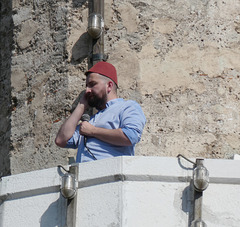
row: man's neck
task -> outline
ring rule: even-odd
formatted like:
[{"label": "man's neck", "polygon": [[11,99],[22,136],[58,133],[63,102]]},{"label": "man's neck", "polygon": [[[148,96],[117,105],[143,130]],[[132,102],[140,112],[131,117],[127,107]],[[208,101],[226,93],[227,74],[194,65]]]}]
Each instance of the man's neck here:
[{"label": "man's neck", "polygon": [[113,93],[109,93],[107,97],[107,102],[111,101],[112,100],[118,98],[117,94]]}]

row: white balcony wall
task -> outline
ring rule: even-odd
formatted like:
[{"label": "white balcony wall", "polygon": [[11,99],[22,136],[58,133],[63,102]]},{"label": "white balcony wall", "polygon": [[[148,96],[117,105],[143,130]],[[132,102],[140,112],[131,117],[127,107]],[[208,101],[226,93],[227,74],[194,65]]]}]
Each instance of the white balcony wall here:
[{"label": "white balcony wall", "polygon": [[[71,217],[73,225],[81,227],[118,227],[149,227],[160,227],[189,227],[193,216],[193,190],[191,186],[192,170],[193,165],[184,159],[161,157],[139,157],[120,157],[81,164],[75,164],[78,168],[77,195],[72,202],[73,206],[67,206],[67,200],[60,195],[61,174],[58,168],[54,168],[4,177],[0,183],[0,227],[10,227],[14,226],[23,227],[37,227],[70,226],[67,221]],[[210,185],[203,194],[203,220],[209,227],[238,227],[240,222],[240,160],[205,160],[204,164],[210,172]],[[69,213],[76,213],[76,216],[68,217]]]}]

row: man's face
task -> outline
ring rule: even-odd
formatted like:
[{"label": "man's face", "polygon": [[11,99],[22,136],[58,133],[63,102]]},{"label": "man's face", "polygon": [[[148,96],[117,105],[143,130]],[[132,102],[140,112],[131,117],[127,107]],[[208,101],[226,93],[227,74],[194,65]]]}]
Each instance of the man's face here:
[{"label": "man's face", "polygon": [[99,110],[104,109],[106,106],[107,100],[106,81],[103,76],[100,75],[96,73],[91,73],[87,76],[86,85],[86,92],[85,96],[89,106],[97,108]]}]

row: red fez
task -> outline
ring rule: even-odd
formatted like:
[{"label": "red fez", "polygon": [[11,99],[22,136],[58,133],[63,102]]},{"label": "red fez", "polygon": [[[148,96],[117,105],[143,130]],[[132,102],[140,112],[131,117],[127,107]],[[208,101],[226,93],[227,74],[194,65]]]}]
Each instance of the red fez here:
[{"label": "red fez", "polygon": [[88,70],[85,74],[86,76],[89,73],[96,73],[100,74],[109,78],[118,86],[117,75],[116,69],[115,68],[112,64],[105,62],[102,61],[95,64],[95,65]]}]

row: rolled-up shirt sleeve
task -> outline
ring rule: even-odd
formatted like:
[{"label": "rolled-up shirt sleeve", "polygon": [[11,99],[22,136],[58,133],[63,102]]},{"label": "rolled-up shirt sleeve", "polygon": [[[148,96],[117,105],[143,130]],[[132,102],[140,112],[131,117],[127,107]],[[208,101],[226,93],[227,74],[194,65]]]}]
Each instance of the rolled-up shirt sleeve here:
[{"label": "rolled-up shirt sleeve", "polygon": [[77,126],[72,137],[69,139],[66,145],[66,148],[70,148],[75,149],[78,147],[80,137],[79,130],[79,126]]},{"label": "rolled-up shirt sleeve", "polygon": [[140,106],[137,102],[129,100],[126,105],[121,112],[121,126],[120,126],[125,135],[126,135],[132,144],[133,145],[134,145],[140,141],[144,126],[145,126],[146,120],[146,119],[142,110]]}]

